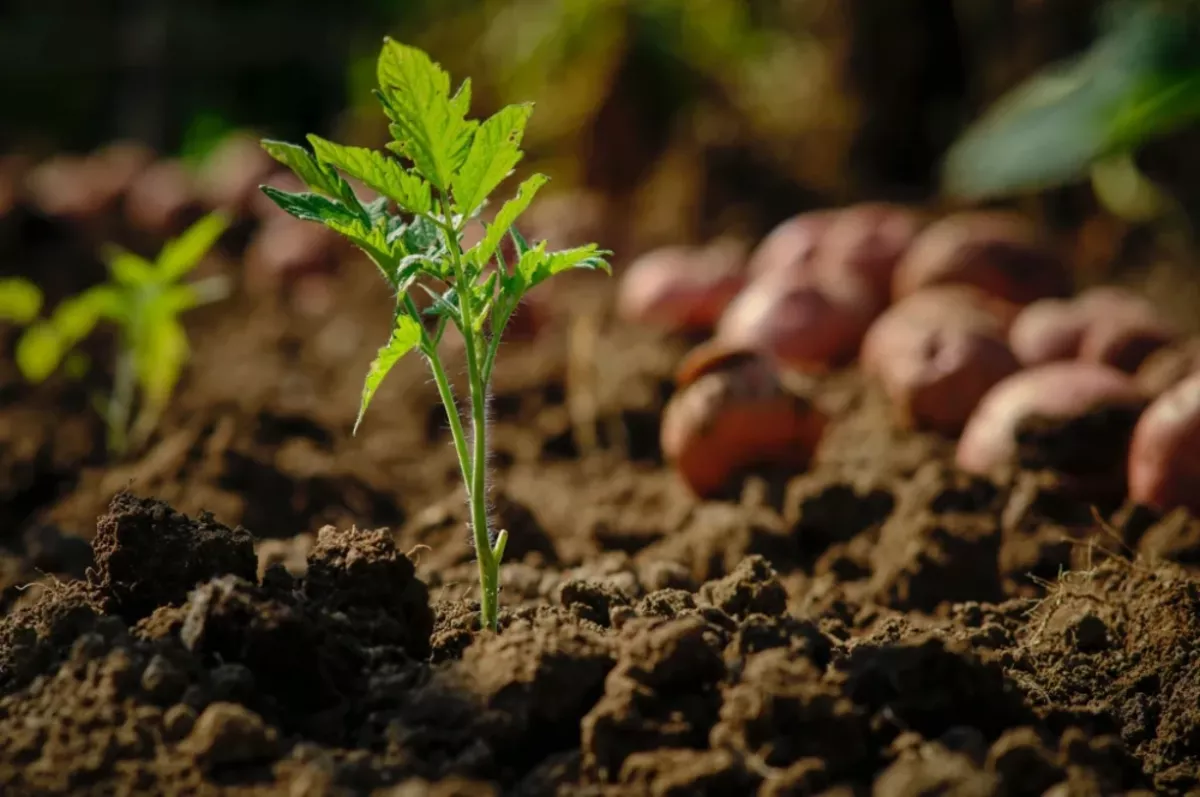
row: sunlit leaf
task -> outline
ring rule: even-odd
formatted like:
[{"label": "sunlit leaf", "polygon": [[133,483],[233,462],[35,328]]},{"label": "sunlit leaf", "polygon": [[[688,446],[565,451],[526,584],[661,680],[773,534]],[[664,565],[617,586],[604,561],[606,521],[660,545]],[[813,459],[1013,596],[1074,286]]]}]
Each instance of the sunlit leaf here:
[{"label": "sunlit leaf", "polygon": [[193,269],[212,248],[228,228],[230,219],[223,213],[214,211],[199,220],[178,237],[167,242],[161,250],[156,262],[160,278],[166,281],[175,281]]},{"label": "sunlit leaf", "polygon": [[471,249],[468,255],[478,267],[482,268],[493,257],[503,238],[510,230],[516,221],[532,202],[540,188],[550,179],[542,174],[535,174],[521,183],[515,196],[507,201],[500,209],[493,221],[485,226],[485,234],[482,240]]},{"label": "sunlit leaf", "polygon": [[138,383],[147,404],[159,410],[167,405],[181,375],[189,353],[187,334],[178,318],[173,314],[159,311],[151,314],[146,321],[146,327],[134,342],[134,360]]},{"label": "sunlit leaf", "polygon": [[345,225],[362,224],[362,218],[339,202],[317,193],[293,193],[282,191],[270,186],[263,186],[262,191],[283,210],[298,219],[326,224],[332,221]]},{"label": "sunlit leaf", "polygon": [[43,301],[43,294],[36,284],[23,278],[0,278],[0,321],[8,321],[23,325],[31,322],[39,315]]},{"label": "sunlit leaf", "polygon": [[125,294],[115,286],[101,284],[60,302],[51,315],[49,321],[65,348],[69,349],[88,336],[100,320],[122,321],[126,314],[126,301]]},{"label": "sunlit leaf", "polygon": [[44,381],[58,366],[64,354],[64,347],[54,328],[49,322],[39,321],[27,328],[21,336],[16,347],[15,358],[19,369],[27,381],[37,384]]},{"label": "sunlit leaf", "polygon": [[133,287],[147,285],[157,280],[157,270],[154,264],[138,255],[116,246],[108,246],[103,249],[102,253],[106,264],[113,278],[122,285]]},{"label": "sunlit leaf", "polygon": [[335,167],[382,195],[396,202],[401,209],[414,214],[427,214],[432,210],[431,185],[416,174],[407,170],[397,161],[377,151],[361,147],[342,146],[315,135],[310,135],[309,139],[318,160]]},{"label": "sunlit leaf", "polygon": [[611,268],[605,258],[608,253],[601,250],[594,244],[555,252],[545,252],[545,242],[541,242],[535,247],[529,250],[520,258],[516,270],[523,282],[522,288],[526,290],[555,275],[571,269],[600,270],[611,274]]},{"label": "sunlit leaf", "polygon": [[354,426],[355,434],[374,395],[388,373],[399,360],[417,345],[421,337],[421,326],[417,320],[404,313],[397,313],[395,321],[395,325],[388,344],[380,348],[365,378],[360,407]]},{"label": "sunlit leaf", "polygon": [[273,158],[289,168],[313,191],[341,200],[351,205],[357,204],[357,199],[347,182],[331,168],[322,165],[303,147],[282,141],[264,140],[261,145]]},{"label": "sunlit leaf", "polygon": [[532,104],[507,106],[482,123],[473,138],[469,152],[461,169],[454,178],[453,189],[458,212],[467,217],[475,215],[488,197],[504,179],[508,177],[522,157],[520,146],[526,125],[533,109]]}]

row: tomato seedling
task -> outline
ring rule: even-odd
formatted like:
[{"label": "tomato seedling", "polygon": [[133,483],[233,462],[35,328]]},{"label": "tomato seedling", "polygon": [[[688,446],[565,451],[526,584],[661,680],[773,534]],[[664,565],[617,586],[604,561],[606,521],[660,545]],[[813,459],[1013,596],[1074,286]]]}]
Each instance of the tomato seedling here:
[{"label": "tomato seedling", "polygon": [[[110,321],[119,329],[112,392],[103,405],[109,451],[118,456],[143,444],[157,425],[168,404],[189,355],[187,336],[179,317],[183,312],[224,297],[228,290],[223,277],[189,283],[179,281],[196,267],[226,229],[229,221],[223,214],[215,213],[202,218],[180,236],[167,242],[153,262],[116,246],[107,247],[102,253],[112,279],[60,302],[46,318],[39,318],[42,302],[41,290],[28,280],[13,278],[0,281],[0,318],[27,325],[17,344],[16,362],[25,379],[40,384],[61,366],[79,362],[71,357],[74,347],[91,334],[101,320]],[[137,417],[131,421],[135,403],[139,404]]]},{"label": "tomato seedling", "polygon": [[[399,359],[415,348],[428,362],[448,419],[469,502],[470,522],[481,584],[481,623],[485,629],[497,629],[499,568],[508,534],[491,532],[487,504],[487,413],[488,387],[503,331],[527,291],[555,274],[574,268],[610,270],[605,252],[594,244],[562,251],[548,251],[544,241],[530,245],[513,226],[548,178],[538,173],[526,179],[484,227],[483,239],[464,249],[464,230],[524,156],[520,147],[532,104],[511,105],[482,121],[467,118],[472,93],[469,78],[453,93],[449,74],[423,51],[386,38],[376,66],[378,89],[374,92],[390,122],[391,142],[386,146],[397,158],[372,149],[340,145],[310,134],[312,150],[284,142],[264,140],[265,151],[295,172],[310,190],[292,194],[265,185],[262,189],[281,208],[299,219],[323,224],[349,239],[373,261],[395,297],[392,333],[366,374],[355,431],[381,382]],[[437,348],[449,323],[462,333],[469,386],[470,438],[467,434]],[[345,178],[356,179],[379,195],[374,201],[361,201]],[[418,287],[430,293],[433,305],[422,313],[410,295]],[[500,248],[505,235],[512,239],[516,262],[507,265]]]}]

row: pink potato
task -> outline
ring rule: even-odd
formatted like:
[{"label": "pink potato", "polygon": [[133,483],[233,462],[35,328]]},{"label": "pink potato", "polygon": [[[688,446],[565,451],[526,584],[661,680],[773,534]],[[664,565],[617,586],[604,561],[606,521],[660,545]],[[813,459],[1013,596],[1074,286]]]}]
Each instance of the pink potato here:
[{"label": "pink potato", "polygon": [[1200,373],[1193,373],[1170,388],[1150,404],[1135,427],[1128,460],[1129,497],[1132,501],[1164,512],[1183,507],[1200,515]]},{"label": "pink potato", "polygon": [[924,287],[937,284],[964,284],[973,285],[995,296],[1020,304],[1026,304],[1042,298],[1066,296],[1070,291],[1071,281],[1064,263],[1033,223],[1016,214],[978,211],[954,214],[931,224],[919,234],[897,266],[892,285],[893,297],[898,300]]},{"label": "pink potato", "polygon": [[808,401],[783,389],[770,363],[749,353],[724,359],[682,385],[664,410],[660,440],[665,457],[697,497],[714,497],[730,486],[737,475],[755,467],[804,467],[810,460],[823,433],[827,418]]},{"label": "pink potato", "polygon": [[1158,396],[1193,373],[1200,372],[1200,338],[1193,337],[1177,341],[1171,345],[1157,350],[1144,361],[1135,374],[1135,379],[1146,394],[1150,396]]},{"label": "pink potato", "polygon": [[[1019,372],[999,382],[985,395],[966,425],[957,447],[956,460],[961,470],[984,475],[1011,464],[1051,467],[1066,474],[1099,483],[1107,481],[1117,469],[1122,472],[1133,421],[1145,406],[1145,396],[1127,374],[1103,364],[1072,361],[1050,363]],[[1043,442],[1054,440],[1044,451],[1028,452],[1029,435],[1038,430]],[[1059,437],[1051,438],[1051,429],[1059,429]]]},{"label": "pink potato", "polygon": [[812,280],[797,280],[777,275],[760,278],[753,282],[732,301],[716,327],[715,338],[724,346],[755,351],[775,362],[778,367],[791,370],[819,371],[845,364],[852,360],[875,313],[875,306],[868,288],[849,280],[835,292],[825,290]]},{"label": "pink potato", "polygon": [[803,278],[811,274],[811,264],[824,237],[839,214],[839,210],[820,210],[801,213],[777,225],[757,246],[752,253],[747,266],[747,275],[751,281],[770,275],[787,274]]},{"label": "pink potato", "polygon": [[632,262],[621,278],[617,299],[617,313],[623,320],[660,327],[675,332],[708,332],[714,327],[727,306],[745,285],[744,252],[735,242],[721,241],[705,247],[670,246],[651,251]]},{"label": "pink potato", "polygon": [[876,298],[880,309],[888,303],[895,269],[925,224],[921,214],[902,206],[885,203],[863,203],[841,210],[833,218],[815,253],[812,268],[816,281],[833,292],[839,285],[849,280],[862,282]]},{"label": "pink potato", "polygon": [[260,196],[259,186],[274,172],[277,164],[263,148],[256,137],[239,133],[227,137],[205,158],[198,171],[196,178],[198,195],[205,204],[211,207],[227,209],[239,216],[248,215]]},{"label": "pink potato", "polygon": [[870,328],[863,343],[861,358],[863,371],[880,383],[892,404],[901,426],[955,435],[961,430],[980,400],[996,384],[1020,369],[1006,342],[1005,333],[1012,311],[1011,307],[973,289],[959,286],[940,286],[917,292],[889,308]]},{"label": "pink potato", "polygon": [[1093,288],[1070,300],[1044,299],[1029,304],[1017,318],[1010,333],[1010,343],[1019,360],[1026,366],[1059,360],[1078,359],[1110,365],[1126,372],[1134,372],[1148,356],[1177,337],[1177,331],[1162,319],[1146,299],[1130,291],[1112,287]]},{"label": "pink potato", "polygon": [[180,161],[167,159],[155,162],[139,173],[130,185],[125,202],[125,216],[134,229],[160,237],[176,235],[203,215],[203,207],[196,193],[193,178]]}]

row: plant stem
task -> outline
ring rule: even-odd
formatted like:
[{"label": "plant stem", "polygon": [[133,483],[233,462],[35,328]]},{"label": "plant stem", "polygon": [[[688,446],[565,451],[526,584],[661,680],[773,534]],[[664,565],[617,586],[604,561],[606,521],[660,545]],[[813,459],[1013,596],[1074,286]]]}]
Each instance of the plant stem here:
[{"label": "plant stem", "polygon": [[[488,527],[487,486],[487,385],[483,379],[483,372],[478,345],[482,336],[475,329],[473,284],[468,279],[462,260],[458,231],[449,222],[442,225],[451,259],[458,291],[461,325],[460,330],[464,339],[472,414],[472,433],[473,451],[468,458],[459,456],[465,468],[471,471],[467,484],[470,520],[480,577],[481,627],[493,631],[498,630],[498,599],[499,561],[493,549]],[[449,202],[444,202],[445,218],[450,219]]]},{"label": "plant stem", "polygon": [[106,416],[109,449],[113,454],[121,455],[125,453],[127,446],[128,425],[132,406],[136,377],[133,358],[123,339],[118,344],[118,352],[114,376],[114,386],[108,405]]}]

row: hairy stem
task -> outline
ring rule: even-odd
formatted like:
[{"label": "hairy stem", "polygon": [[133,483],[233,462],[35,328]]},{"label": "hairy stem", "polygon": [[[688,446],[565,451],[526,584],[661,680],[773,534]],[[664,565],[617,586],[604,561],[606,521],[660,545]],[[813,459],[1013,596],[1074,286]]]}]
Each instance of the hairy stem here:
[{"label": "hairy stem", "polygon": [[[472,286],[463,264],[458,232],[453,226],[447,223],[443,227],[457,285],[467,367],[471,408],[473,451],[468,459],[462,459],[465,469],[469,463],[470,477],[466,480],[472,531],[481,584],[481,626],[494,632],[498,627],[499,560],[493,551],[488,525],[487,486],[487,385],[483,378],[483,371],[479,348],[482,336],[475,332],[475,312]],[[450,219],[449,202],[444,202],[445,218]]]}]

